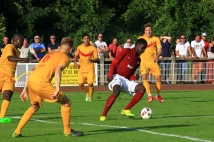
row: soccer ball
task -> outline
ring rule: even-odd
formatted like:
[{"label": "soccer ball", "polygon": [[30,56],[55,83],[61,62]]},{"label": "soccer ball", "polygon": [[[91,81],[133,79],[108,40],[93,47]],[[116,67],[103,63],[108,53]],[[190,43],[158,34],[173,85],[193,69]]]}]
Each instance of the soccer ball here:
[{"label": "soccer ball", "polygon": [[152,110],[148,107],[146,107],[142,109],[140,113],[140,116],[144,119],[150,119],[152,116]]}]

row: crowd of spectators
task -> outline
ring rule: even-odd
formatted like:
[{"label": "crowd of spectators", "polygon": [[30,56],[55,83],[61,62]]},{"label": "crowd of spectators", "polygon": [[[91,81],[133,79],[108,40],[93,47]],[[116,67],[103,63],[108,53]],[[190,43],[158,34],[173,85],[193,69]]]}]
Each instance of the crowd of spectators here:
[{"label": "crowd of spectators", "polygon": [[[186,36],[183,34],[176,38],[174,42],[169,35],[165,34],[160,37],[162,49],[162,53],[160,57],[159,64],[161,69],[162,75],[162,79],[163,83],[170,84],[170,79],[169,79],[171,60],[165,58],[168,57],[175,56],[177,65],[177,83],[184,84],[184,76],[187,71],[188,67],[188,61],[191,60],[192,62],[192,69],[193,69],[191,78],[194,83],[198,83],[198,75],[202,73],[201,79],[203,82],[210,83],[214,83],[214,38],[213,36],[210,42],[207,39],[207,33],[202,33],[202,35],[196,35],[194,40],[190,41],[186,40]],[[34,59],[38,61],[48,52],[52,52],[60,48],[60,44],[58,43],[55,35],[50,35],[50,43],[46,46],[42,43],[39,35],[34,35],[34,42],[29,45],[28,41],[25,37],[23,45],[21,49],[19,49],[21,58],[25,58],[28,57]],[[96,41],[90,41],[90,43],[96,47],[98,52],[99,58],[103,57],[106,58],[114,59],[119,53],[123,48],[134,48],[135,44],[133,43],[131,38],[127,38],[126,42],[121,45],[118,38],[113,38],[111,43],[109,45],[102,39],[104,38],[102,33],[98,33]],[[0,55],[6,44],[10,43],[9,36],[4,36],[2,45],[0,43]],[[72,63],[73,61],[75,52],[75,48],[72,48],[70,52],[70,59]],[[202,60],[195,60],[200,59]]]}]

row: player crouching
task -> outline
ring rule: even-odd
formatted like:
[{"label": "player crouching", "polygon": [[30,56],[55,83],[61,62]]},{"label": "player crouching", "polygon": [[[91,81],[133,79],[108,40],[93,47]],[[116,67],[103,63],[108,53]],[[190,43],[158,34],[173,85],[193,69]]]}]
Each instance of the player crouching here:
[{"label": "player crouching", "polygon": [[[12,136],[13,137],[21,137],[21,131],[23,128],[31,118],[39,109],[42,105],[42,101],[44,100],[48,102],[56,102],[60,104],[61,106],[61,113],[64,129],[64,135],[67,136],[82,136],[84,132],[74,131],[70,126],[70,116],[71,102],[68,97],[61,92],[60,89],[61,76],[63,69],[67,67],[70,63],[70,59],[68,56],[70,52],[70,49],[73,45],[73,41],[70,37],[66,37],[62,39],[60,48],[59,52],[52,52],[44,56],[43,58],[31,72],[26,83],[27,85],[23,90],[20,96],[21,100],[24,101],[28,99],[28,97],[27,90],[29,93],[31,106],[30,107],[24,114],[21,119],[15,131]],[[55,75],[56,83],[56,87],[55,87],[51,84],[51,80]]]},{"label": "player crouching", "polygon": [[133,80],[133,77],[136,70],[139,67],[140,63],[140,56],[145,50],[147,46],[147,43],[145,39],[138,39],[135,45],[137,45],[135,47],[131,49],[127,48],[122,50],[118,55],[112,62],[109,73],[107,78],[109,83],[108,86],[111,91],[113,91],[113,94],[108,97],[104,110],[101,117],[100,116],[100,121],[105,121],[106,119],[107,114],[111,107],[114,103],[116,99],[120,94],[120,92],[123,92],[132,96],[133,96],[131,101],[129,103],[121,112],[121,114],[130,117],[135,117],[135,115],[131,113],[130,109],[137,103],[140,101],[146,91],[144,86],[143,85],[129,80]]}]

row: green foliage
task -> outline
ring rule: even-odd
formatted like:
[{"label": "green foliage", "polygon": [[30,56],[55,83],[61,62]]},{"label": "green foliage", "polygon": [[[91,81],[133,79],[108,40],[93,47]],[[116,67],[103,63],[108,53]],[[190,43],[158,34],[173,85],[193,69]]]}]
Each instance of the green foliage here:
[{"label": "green foliage", "polygon": [[[195,35],[204,32],[208,32],[208,40],[214,35],[214,18],[213,14],[214,8],[214,0],[186,0],[182,1],[174,0],[117,0],[110,0],[106,1],[102,0],[83,0],[79,1],[73,0],[18,0],[14,1],[10,0],[0,0],[0,13],[2,13],[0,20],[5,24],[7,31],[6,33],[11,36],[15,33],[16,29],[28,38],[33,39],[34,34],[44,35],[44,43],[48,44],[50,34],[53,34],[57,35],[58,41],[65,36],[71,36],[75,42],[75,46],[81,43],[81,35],[85,32],[89,33],[91,37],[91,40],[95,41],[99,32],[104,33],[105,40],[107,43],[111,43],[112,38],[117,37],[120,39],[120,43],[125,42],[126,38],[130,37],[135,41],[139,35],[143,35],[143,25],[148,22],[152,23],[154,28],[154,35],[162,35],[166,32],[174,38],[181,34],[185,34],[189,40],[193,40]],[[5,16],[5,20],[1,18]]]},{"label": "green foliage", "polygon": [[5,23],[5,19],[3,15],[1,13],[0,16],[0,40],[2,40],[5,34],[6,30]]}]

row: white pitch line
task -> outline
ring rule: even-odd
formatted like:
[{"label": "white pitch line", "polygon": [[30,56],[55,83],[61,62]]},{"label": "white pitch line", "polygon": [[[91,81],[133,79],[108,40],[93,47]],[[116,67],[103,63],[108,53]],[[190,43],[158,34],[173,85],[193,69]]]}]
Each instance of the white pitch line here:
[{"label": "white pitch line", "polygon": [[[175,137],[183,139],[187,139],[189,140],[203,142],[213,142],[210,140],[205,140],[197,138],[187,136],[183,136],[172,134],[160,133],[147,130],[141,129],[130,128],[125,126],[118,126],[104,125],[100,125],[88,123],[77,123],[78,124],[89,126],[105,127],[110,128],[117,128],[122,129],[133,130],[137,131],[151,134],[164,136],[171,137]],[[42,120],[36,119],[31,119],[31,120],[44,123],[62,123],[60,122],[55,122]],[[14,116],[10,118],[21,119],[21,117],[19,116]],[[71,123],[71,124],[75,124],[75,123]]]}]

